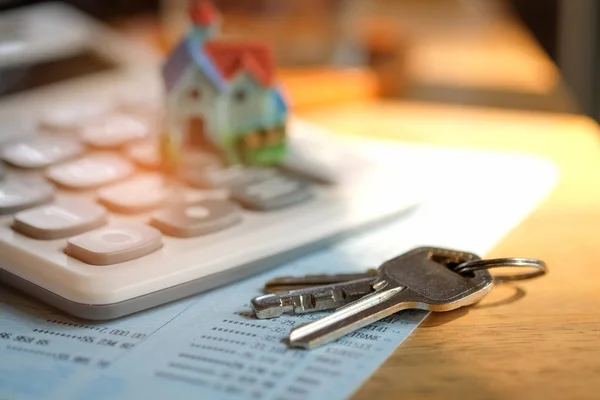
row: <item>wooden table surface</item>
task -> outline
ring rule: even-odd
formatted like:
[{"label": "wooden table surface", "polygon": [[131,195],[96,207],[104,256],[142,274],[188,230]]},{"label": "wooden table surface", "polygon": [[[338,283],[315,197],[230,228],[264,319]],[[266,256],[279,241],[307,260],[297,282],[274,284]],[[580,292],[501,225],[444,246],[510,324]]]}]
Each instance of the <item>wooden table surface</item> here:
[{"label": "wooden table surface", "polygon": [[441,145],[510,150],[540,155],[551,159],[561,171],[562,177],[556,189],[546,201],[517,228],[504,238],[487,257],[518,256],[541,258],[549,264],[550,274],[537,280],[499,286],[479,304],[471,308],[432,315],[401,345],[387,361],[356,394],[357,399],[389,398],[418,399],[465,399],[528,398],[537,399],[600,399],[600,188],[600,131],[594,122],[583,116],[512,111],[410,102],[374,102],[370,101],[302,111],[302,117],[341,133]]}]

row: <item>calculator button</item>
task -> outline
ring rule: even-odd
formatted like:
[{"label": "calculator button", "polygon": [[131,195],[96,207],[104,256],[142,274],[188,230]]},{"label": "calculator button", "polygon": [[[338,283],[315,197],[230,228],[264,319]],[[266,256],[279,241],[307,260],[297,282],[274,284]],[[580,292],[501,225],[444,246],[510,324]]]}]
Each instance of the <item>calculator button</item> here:
[{"label": "calculator button", "polygon": [[162,247],[162,238],[159,231],[149,226],[138,224],[130,224],[126,225],[117,225],[105,227],[79,235],[68,240],[66,251],[67,254],[83,262],[94,265],[109,265],[123,262],[142,257],[159,249]]},{"label": "calculator button", "polygon": [[126,178],[134,173],[134,166],[128,161],[114,154],[92,154],[80,159],[51,167],[46,172],[46,176],[53,181],[58,184],[65,187],[75,189],[87,189],[102,186]]},{"label": "calculator button", "polygon": [[79,129],[82,125],[90,120],[97,118],[106,113],[110,110],[111,106],[110,102],[84,102],[76,104],[65,104],[61,106],[47,110],[40,118],[40,123],[41,127],[47,129],[55,131],[67,131],[71,132]]},{"label": "calculator button", "polygon": [[38,138],[29,141],[13,143],[4,147],[1,154],[4,161],[21,168],[43,168],[55,163],[63,161],[77,156],[83,153],[84,147],[78,142],[73,140],[62,138]]},{"label": "calculator button", "polygon": [[203,188],[217,189],[222,188],[227,188],[239,182],[251,180],[264,179],[277,175],[277,171],[269,168],[253,167],[243,167],[239,165],[235,165],[224,168],[212,165],[204,168],[185,169],[185,181],[191,186]]},{"label": "calculator button", "polygon": [[[301,152],[292,147],[288,151],[285,158],[280,166],[289,172],[316,182],[327,184],[334,184],[340,181],[342,175],[337,167],[341,164],[334,156],[327,158],[322,154],[324,152],[306,151]],[[315,157],[315,153],[320,154]]]},{"label": "calculator button", "polygon": [[4,146],[4,145],[25,139],[36,135],[36,127],[31,121],[24,119],[16,118],[14,119],[2,119],[0,122],[0,146]]},{"label": "calculator button", "polygon": [[53,204],[39,207],[16,214],[13,223],[13,228],[17,231],[36,239],[49,240],[57,239],[80,234],[87,231],[97,228],[105,224],[107,219],[107,215],[106,211],[102,206],[83,200],[73,200],[63,202],[60,204]]},{"label": "calculator button", "polygon": [[162,176],[158,174],[145,174],[98,190],[97,195],[100,202],[113,211],[125,213],[136,213],[148,211],[157,207],[165,201],[172,189],[171,184]]},{"label": "calculator button", "polygon": [[143,139],[149,136],[151,129],[150,123],[139,117],[123,114],[114,114],[103,118],[95,120],[81,127],[81,140],[90,146],[98,148],[116,148],[135,140]]},{"label": "calculator button", "polygon": [[117,108],[120,111],[126,114],[137,116],[157,124],[161,123],[164,118],[165,111],[161,101],[154,99],[136,100],[130,99],[126,99],[121,101]]},{"label": "calculator button", "polygon": [[19,181],[6,179],[0,182],[0,215],[12,213],[39,205],[51,201],[54,196],[54,188],[50,185],[44,182],[37,182]]},{"label": "calculator button", "polygon": [[175,205],[164,209],[158,210],[152,214],[151,224],[159,229],[164,233],[171,236],[182,237],[190,237],[204,235],[222,230],[234,225],[240,222],[241,218],[240,214],[236,206],[227,200],[214,200],[210,199],[199,201],[194,203]]},{"label": "calculator button", "polygon": [[161,164],[161,159],[157,141],[144,141],[142,142],[132,143],[127,147],[126,152],[127,156],[139,165],[146,168],[153,169],[159,168]]},{"label": "calculator button", "polygon": [[178,177],[187,183],[191,186],[204,189],[211,188],[220,188],[224,186],[226,181],[232,179],[241,172],[241,166],[233,166],[226,168],[222,167],[219,158],[209,153],[195,152],[181,155],[181,159],[179,162]]},{"label": "calculator button", "polygon": [[270,178],[259,180],[251,180],[239,182],[231,187],[231,198],[241,204],[243,207],[254,210],[267,211],[281,208],[305,201],[313,196],[306,183],[283,175],[276,175]]}]

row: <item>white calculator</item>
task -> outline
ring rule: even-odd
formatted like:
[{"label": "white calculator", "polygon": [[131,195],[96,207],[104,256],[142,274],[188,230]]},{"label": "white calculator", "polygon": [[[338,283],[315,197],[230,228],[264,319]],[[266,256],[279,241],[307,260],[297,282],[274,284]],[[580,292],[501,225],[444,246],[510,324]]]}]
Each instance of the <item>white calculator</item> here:
[{"label": "white calculator", "polygon": [[156,138],[161,104],[159,58],[149,50],[123,39],[68,7],[51,4],[0,15],[0,27],[10,20],[10,31],[0,42],[0,102],[0,280],[75,316],[95,320],[112,319],[205,291],[282,263],[354,231],[405,212],[418,204],[417,189],[409,178],[410,172],[395,169],[391,163],[361,157],[360,151],[313,126],[296,120],[290,122],[290,152],[280,168],[218,167],[201,159],[190,172],[175,178],[160,175]]}]

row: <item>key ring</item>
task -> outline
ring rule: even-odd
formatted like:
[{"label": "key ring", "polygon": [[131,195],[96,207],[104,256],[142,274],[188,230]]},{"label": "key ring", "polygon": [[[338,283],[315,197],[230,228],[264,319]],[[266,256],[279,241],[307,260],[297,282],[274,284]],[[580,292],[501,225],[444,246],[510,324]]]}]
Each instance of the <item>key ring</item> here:
[{"label": "key ring", "polygon": [[500,268],[525,267],[533,268],[533,270],[529,272],[520,274],[496,276],[493,279],[499,283],[509,281],[515,281],[531,279],[546,274],[548,271],[546,264],[541,259],[521,258],[513,257],[515,258],[503,258],[469,261],[463,263],[454,268],[454,271],[460,274],[468,273],[483,269]]}]

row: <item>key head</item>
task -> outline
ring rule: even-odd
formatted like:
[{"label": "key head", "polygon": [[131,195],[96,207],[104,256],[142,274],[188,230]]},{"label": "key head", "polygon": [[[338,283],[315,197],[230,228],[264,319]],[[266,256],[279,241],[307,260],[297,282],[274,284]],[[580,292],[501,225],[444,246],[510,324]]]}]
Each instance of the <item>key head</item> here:
[{"label": "key head", "polygon": [[421,247],[387,261],[379,269],[379,280],[374,285],[375,289],[395,287],[404,287],[403,299],[410,299],[413,307],[433,311],[447,311],[475,303],[492,290],[493,280],[488,270],[478,270],[468,276],[462,276],[452,270],[452,268],[464,262],[480,259],[476,254],[438,248]]}]

